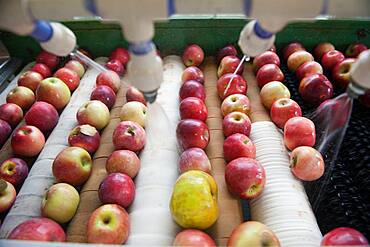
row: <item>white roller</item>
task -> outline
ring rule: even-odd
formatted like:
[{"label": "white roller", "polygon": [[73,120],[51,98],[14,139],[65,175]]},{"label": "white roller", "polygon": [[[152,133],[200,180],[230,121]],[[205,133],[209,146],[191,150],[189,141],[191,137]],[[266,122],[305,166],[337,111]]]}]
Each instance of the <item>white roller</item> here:
[{"label": "white roller", "polygon": [[252,220],[260,221],[269,227],[278,237],[282,246],[287,247],[305,246],[306,247],[319,247],[322,236],[313,213],[302,183],[293,176],[289,167],[289,156],[283,142],[282,134],[271,121],[267,121],[257,122],[252,124],[252,130],[250,136],[256,146],[256,159],[261,162],[266,172],[266,184],[262,194],[256,199],[251,201],[251,216]]}]

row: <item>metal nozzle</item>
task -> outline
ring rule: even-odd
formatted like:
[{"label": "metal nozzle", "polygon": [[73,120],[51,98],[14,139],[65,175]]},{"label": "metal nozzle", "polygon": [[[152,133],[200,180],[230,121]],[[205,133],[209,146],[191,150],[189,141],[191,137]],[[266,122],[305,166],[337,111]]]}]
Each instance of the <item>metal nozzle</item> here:
[{"label": "metal nozzle", "polygon": [[158,91],[158,89],[148,92],[143,92],[145,99],[147,102],[152,103],[156,100],[157,95]]}]

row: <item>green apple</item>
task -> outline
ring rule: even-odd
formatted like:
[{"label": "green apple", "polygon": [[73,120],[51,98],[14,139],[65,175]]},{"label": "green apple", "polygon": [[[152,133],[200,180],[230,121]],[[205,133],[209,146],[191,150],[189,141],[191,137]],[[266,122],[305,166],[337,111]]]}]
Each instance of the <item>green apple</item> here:
[{"label": "green apple", "polygon": [[278,81],[273,81],[268,83],[263,86],[260,92],[260,97],[263,104],[267,109],[270,109],[273,103],[277,100],[283,98],[290,98],[290,92],[288,88],[282,83]]},{"label": "green apple", "polygon": [[86,124],[88,124],[94,127],[98,130],[102,129],[108,124],[110,119],[110,115],[108,107],[103,103],[101,101],[95,100],[91,100],[82,105],[79,109],[76,116],[79,124],[81,125]]}]

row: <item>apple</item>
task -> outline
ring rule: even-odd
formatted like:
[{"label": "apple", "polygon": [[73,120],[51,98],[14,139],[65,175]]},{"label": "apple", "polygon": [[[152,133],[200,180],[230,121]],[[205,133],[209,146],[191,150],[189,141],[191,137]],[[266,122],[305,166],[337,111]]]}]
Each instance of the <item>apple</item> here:
[{"label": "apple", "polygon": [[[221,60],[217,73],[218,77],[220,77],[225,74],[230,73],[234,73],[236,70],[240,62],[240,60],[238,57],[234,56],[226,56]],[[244,66],[240,66],[237,72],[236,73],[241,75],[243,72]]]},{"label": "apple", "polygon": [[23,156],[30,157],[36,156],[43,149],[45,142],[45,138],[43,134],[37,127],[29,125],[23,125],[14,131],[11,138],[11,145],[13,153]]},{"label": "apple", "polygon": [[102,72],[96,77],[96,84],[97,86],[101,85],[105,85],[110,87],[115,93],[117,93],[121,85],[121,83],[119,75],[115,72],[111,70],[106,70],[108,71]]},{"label": "apple", "polygon": [[20,240],[40,241],[47,242],[66,242],[66,237],[65,233],[63,229],[59,224],[52,220],[47,218],[34,218],[25,221],[12,230],[7,239]]},{"label": "apple", "polygon": [[97,86],[92,92],[90,98],[90,100],[98,100],[105,104],[108,108],[109,109],[110,109],[114,106],[116,99],[116,95],[113,90],[110,87],[103,85],[99,86]]},{"label": "apple", "polygon": [[125,48],[119,47],[117,47],[111,54],[109,58],[109,60],[116,60],[120,61],[123,66],[126,66],[129,60],[130,60],[130,56],[129,52]]},{"label": "apple", "polygon": [[206,121],[208,115],[208,111],[206,106],[204,102],[200,99],[195,97],[189,97],[187,98],[186,98],[181,101],[179,106],[180,116],[181,119],[197,119],[204,122]]},{"label": "apple", "polygon": [[69,222],[74,216],[77,210],[80,201],[80,197],[78,191],[72,186],[66,183],[58,183],[51,186],[46,192],[42,200],[41,205],[41,213],[43,217],[49,218],[61,224]]},{"label": "apple", "polygon": [[87,124],[88,124],[94,127],[98,130],[102,129],[109,123],[110,119],[110,113],[108,107],[103,103],[97,100],[92,100],[83,104],[79,109],[76,115],[77,120],[80,125]]},{"label": "apple", "polygon": [[230,113],[236,111],[244,113],[248,115],[250,113],[251,107],[249,99],[246,95],[242,94],[234,94],[230,95],[224,99],[221,105],[221,111],[223,116],[225,116]]},{"label": "apple", "polygon": [[256,156],[256,148],[254,144],[246,135],[238,133],[236,133],[227,137],[224,142],[223,147],[224,157],[227,163],[235,159],[242,157],[250,158],[254,159]]},{"label": "apple", "polygon": [[231,234],[228,241],[227,246],[234,247],[244,247],[248,246],[259,247],[280,247],[280,242],[276,235],[265,225],[259,222],[255,221],[248,221],[241,224],[234,229]]},{"label": "apple", "polygon": [[280,60],[277,54],[271,51],[267,51],[259,55],[254,58],[252,67],[255,74],[256,74],[261,67],[266,64],[275,64],[278,66],[280,66]]},{"label": "apple", "polygon": [[334,45],[328,42],[324,42],[317,45],[314,49],[314,55],[317,61],[321,61],[323,55],[328,52],[331,51],[335,50],[335,49]]},{"label": "apple", "polygon": [[226,115],[223,120],[223,133],[225,137],[227,137],[233,134],[238,133],[243,134],[247,136],[249,136],[251,129],[251,122],[248,116],[241,112],[239,112],[235,111],[237,112],[232,112]]},{"label": "apple", "polygon": [[0,178],[5,180],[10,183],[14,186],[16,187],[22,184],[28,175],[28,168],[27,164],[24,160],[17,158],[12,157],[8,159],[1,163],[0,168]]},{"label": "apple", "polygon": [[299,66],[296,72],[296,77],[299,79],[297,80],[302,80],[303,78],[313,74],[323,74],[323,70],[322,66],[318,63],[314,61],[309,61],[304,63],[300,66]]},{"label": "apple", "polygon": [[[242,76],[235,74],[229,73],[220,77],[217,82],[217,89],[219,97],[223,100],[224,99],[228,96],[234,94],[244,94],[244,96],[247,92],[247,82]],[[227,87],[229,83],[230,81],[230,85],[228,89]]]},{"label": "apple", "polygon": [[313,147],[316,141],[316,135],[315,126],[313,122],[309,119],[304,117],[294,117],[289,119],[286,123],[284,127],[284,142],[286,146],[290,151],[300,146],[308,146]]},{"label": "apple", "polygon": [[185,66],[189,67],[190,66],[198,66],[203,62],[204,58],[204,53],[202,49],[199,45],[195,44],[190,44],[192,45],[188,45],[184,50],[182,55],[182,59],[185,65]]},{"label": "apple", "polygon": [[298,42],[294,42],[285,46],[282,51],[283,56],[284,60],[287,60],[292,53],[299,51],[306,51],[306,50],[302,44]]},{"label": "apple", "polygon": [[367,90],[364,95],[359,96],[359,102],[366,107],[370,108],[370,90]]},{"label": "apple", "polygon": [[80,82],[80,78],[78,74],[74,71],[70,69],[64,67],[59,69],[54,73],[54,77],[61,79],[68,87],[71,92],[72,92],[78,87]]},{"label": "apple", "polygon": [[1,105],[0,106],[0,119],[1,119],[7,122],[11,127],[15,127],[16,126],[20,123],[23,118],[23,109],[16,104],[12,103],[6,103]]},{"label": "apple", "polygon": [[307,146],[301,146],[296,148],[291,152],[290,157],[290,167],[293,174],[298,178],[304,181],[313,181],[319,179],[323,175],[325,167],[324,161],[322,155],[318,151],[311,147]]},{"label": "apple", "polygon": [[106,169],[109,174],[112,173],[123,173],[133,178],[137,175],[140,169],[140,160],[136,154],[135,152],[128,150],[117,150],[113,152],[112,152],[108,158],[106,162]]},{"label": "apple", "polygon": [[314,59],[313,57],[309,52],[305,51],[297,51],[290,55],[287,61],[287,65],[289,70],[293,72],[295,72],[300,66],[306,62],[315,60]]},{"label": "apple", "polygon": [[2,179],[0,179],[0,213],[2,213],[10,209],[14,202],[16,198],[16,191],[13,185],[10,183]]},{"label": "apple", "polygon": [[369,246],[369,242],[368,241],[363,234],[356,230],[352,228],[346,227],[339,227],[332,230],[324,235],[321,241],[321,247],[330,246]]},{"label": "apple", "polygon": [[335,65],[332,71],[332,77],[335,83],[342,88],[347,88],[348,85],[350,81],[350,71],[352,66],[356,61],[356,59],[352,58],[347,58],[340,62]]},{"label": "apple", "polygon": [[83,64],[76,60],[71,60],[67,62],[64,66],[64,67],[69,69],[73,71],[78,74],[79,78],[83,78],[81,77],[83,76],[85,72],[85,68],[84,68]]},{"label": "apple", "polygon": [[361,43],[351,43],[347,48],[345,52],[345,56],[351,58],[357,58],[361,52],[362,52],[368,49],[368,48],[365,44]]},{"label": "apple", "polygon": [[179,162],[179,168],[180,174],[181,174],[190,170],[200,170],[205,172],[211,174],[212,169],[210,161],[207,156],[205,152],[200,148],[195,148],[190,148],[186,150],[180,155]]},{"label": "apple", "polygon": [[216,62],[219,63],[224,57],[229,56],[237,56],[237,52],[238,53],[234,45],[229,44],[229,45],[226,46],[222,48],[217,52],[216,57]]},{"label": "apple", "polygon": [[335,50],[331,50],[333,51],[329,51],[322,56],[321,63],[324,69],[330,71],[333,69],[336,64],[344,60],[345,58],[345,57],[342,52]]},{"label": "apple", "polygon": [[185,247],[193,246],[202,247],[216,247],[216,243],[214,241],[209,235],[202,231],[197,229],[185,229],[178,233],[175,238],[173,242],[172,246]]},{"label": "apple", "polygon": [[123,105],[120,111],[120,117],[121,121],[133,121],[139,124],[140,126],[145,127],[146,116],[147,112],[147,108],[143,103],[136,101],[130,101]]},{"label": "apple", "polygon": [[106,68],[115,72],[120,76],[124,75],[125,69],[122,63],[117,59],[111,59],[113,60],[109,60],[105,65]]},{"label": "apple", "polygon": [[332,98],[333,94],[333,87],[330,81],[324,75],[320,74],[314,74],[309,76],[302,79],[299,86],[299,92],[304,101],[311,104],[316,106],[328,99]]},{"label": "apple", "polygon": [[266,177],[265,171],[263,167],[259,162],[254,159],[242,157],[231,160],[231,162],[226,165],[225,172],[225,180],[228,188],[231,193],[235,196],[242,199],[253,199],[258,197],[262,192],[265,185]]},{"label": "apple", "polygon": [[276,64],[265,64],[259,69],[256,76],[256,80],[259,87],[262,87],[269,82],[274,81],[278,81],[283,82],[285,77],[284,76],[284,75],[280,69]]},{"label": "apple", "polygon": [[56,67],[57,67],[60,61],[58,56],[55,55],[46,51],[43,50],[37,55],[36,60],[37,63],[41,63],[45,64],[52,70]]},{"label": "apple", "polygon": [[302,116],[302,112],[300,107],[294,100],[287,98],[283,98],[276,100],[272,105],[270,111],[270,115],[271,119],[279,128],[283,129],[285,124],[290,118],[295,117]]},{"label": "apple", "polygon": [[7,140],[12,131],[12,129],[10,125],[5,121],[1,119],[0,120],[0,147],[4,146],[3,145]]},{"label": "apple", "polygon": [[79,147],[83,148],[91,154],[92,154],[99,148],[100,142],[100,135],[96,128],[90,125],[86,124],[82,125],[79,125],[74,128],[70,133],[68,138],[68,142],[70,146],[75,147]]},{"label": "apple", "polygon": [[40,102],[35,102],[26,114],[25,116],[25,120],[26,124],[35,126],[36,127],[44,133],[48,133],[49,132],[57,125],[59,117],[57,110],[50,104],[45,102],[39,101]]},{"label": "apple", "polygon": [[24,111],[28,110],[35,101],[35,96],[32,90],[26,87],[22,86],[17,86],[9,92],[6,98],[6,102],[9,103],[13,103],[17,105],[22,108],[23,112]]},{"label": "apple", "polygon": [[179,94],[180,100],[182,100],[188,97],[195,97],[201,99],[204,103],[206,95],[205,94],[205,89],[203,85],[197,81],[191,80],[189,80],[182,84],[181,89],[180,87]]},{"label": "apple", "polygon": [[26,71],[19,77],[18,82],[17,81],[18,86],[22,86],[26,87],[30,89],[34,92],[36,92],[36,90],[39,84],[43,79],[43,77],[40,73],[33,71]]},{"label": "apple", "polygon": [[37,73],[41,74],[44,79],[49,77],[53,74],[52,73],[49,67],[46,65],[42,63],[36,63],[36,65],[35,63],[31,69],[31,71],[37,72]]},{"label": "apple", "polygon": [[125,209],[115,204],[105,204],[94,211],[91,215],[87,223],[87,228],[86,232],[87,236],[87,242],[90,243],[115,244],[122,244],[127,241],[130,230],[130,223],[129,216]]},{"label": "apple", "polygon": [[278,81],[273,81],[268,83],[263,86],[260,92],[260,97],[263,104],[267,109],[270,109],[273,103],[277,100],[283,98],[290,98],[290,93],[287,87],[282,83]]},{"label": "apple", "polygon": [[144,146],[145,145],[145,141],[146,135],[145,131],[138,123],[131,121],[123,121],[118,124],[113,133],[113,143],[116,150],[123,149],[132,150],[130,151],[136,152],[140,151]]},{"label": "apple", "polygon": [[210,138],[209,130],[206,124],[203,122],[199,120],[193,119],[186,119],[182,120],[178,123],[176,131],[177,139],[181,147],[185,150],[190,148],[197,147],[202,149],[206,148],[209,142]]},{"label": "apple", "polygon": [[185,69],[182,74],[182,82],[184,83],[190,80],[194,80],[202,84],[204,84],[204,75],[203,73],[198,67],[194,66],[190,66]]},{"label": "apple", "polygon": [[68,87],[63,81],[59,79],[54,77],[50,77],[41,81],[36,91],[36,97],[37,101],[43,101],[48,103],[52,105],[59,111],[65,107],[69,102],[71,95],[71,93]]},{"label": "apple", "polygon": [[137,101],[142,103],[146,106],[147,104],[144,96],[142,92],[140,92],[137,88],[130,86],[126,92],[126,101],[128,102],[133,101]]}]

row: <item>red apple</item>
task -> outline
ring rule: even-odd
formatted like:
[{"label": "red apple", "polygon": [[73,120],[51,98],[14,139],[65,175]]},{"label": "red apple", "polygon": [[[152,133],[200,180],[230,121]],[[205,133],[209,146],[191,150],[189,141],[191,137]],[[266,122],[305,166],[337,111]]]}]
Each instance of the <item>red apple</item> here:
[{"label": "red apple", "polygon": [[302,116],[302,112],[300,107],[294,100],[287,98],[283,98],[276,100],[272,105],[272,106],[270,110],[270,115],[271,119],[279,128],[283,129],[285,124],[290,118],[294,117],[298,117]]},{"label": "red apple", "polygon": [[231,135],[225,139],[223,146],[224,157],[227,163],[235,159],[242,157],[250,158],[254,159],[256,156],[256,148],[254,144],[246,135],[238,133]]},{"label": "red apple", "polygon": [[219,63],[224,57],[229,56],[237,56],[237,52],[238,53],[234,45],[229,44],[229,45],[226,46],[222,48],[217,52],[216,57],[216,62]]},{"label": "red apple", "polygon": [[9,103],[13,103],[17,105],[22,108],[23,111],[25,111],[29,109],[34,102],[35,100],[35,96],[31,89],[21,86],[17,86],[9,92],[6,98],[6,102]]},{"label": "red apple", "polygon": [[356,230],[352,228],[346,227],[339,227],[332,230],[324,235],[320,245],[321,247],[338,246],[369,246],[369,243],[363,234]]},{"label": "red apple", "polygon": [[66,242],[66,236],[64,231],[62,227],[57,223],[50,219],[46,218],[34,218],[25,221],[12,230],[8,238],[8,239],[21,240],[39,241],[50,242]]},{"label": "red apple", "polygon": [[183,83],[179,91],[180,100],[182,100],[188,97],[195,97],[200,99],[204,102],[206,96],[204,86],[200,83],[196,81],[192,80]]},{"label": "red apple", "polygon": [[230,95],[224,99],[221,105],[221,111],[223,116],[225,116],[230,113],[236,111],[244,113],[248,115],[250,113],[251,107],[249,99],[246,95],[242,94],[234,94]]},{"label": "red apple", "polygon": [[91,172],[92,166],[92,160],[89,154],[85,149],[78,147],[67,147],[58,154],[53,163],[52,167],[52,171],[55,178],[57,182],[64,182],[76,187],[82,185],[89,177]]},{"label": "red apple", "polygon": [[238,133],[243,134],[247,136],[249,136],[251,129],[251,122],[248,116],[245,114],[241,112],[231,112],[224,117],[223,122],[223,132],[225,137],[227,137],[233,134]]},{"label": "red apple", "polygon": [[119,75],[115,72],[111,70],[106,70],[108,71],[102,72],[96,77],[96,84],[97,86],[101,85],[105,85],[110,87],[115,93],[117,93],[121,85],[121,83]]},{"label": "red apple", "polygon": [[31,69],[31,71],[37,72],[37,73],[41,74],[44,79],[49,77],[53,74],[52,73],[49,67],[46,65],[42,63],[36,63]]},{"label": "red apple", "polygon": [[122,64],[122,65],[126,66],[130,58],[130,54],[129,53],[125,48],[119,47],[112,52],[109,58],[109,60],[117,60],[121,62]]},{"label": "red apple", "polygon": [[345,58],[345,57],[341,52],[336,50],[333,50],[326,53],[322,56],[321,63],[324,69],[328,71],[331,71],[337,63],[338,63],[344,60]]},{"label": "red apple", "polygon": [[333,87],[330,81],[324,75],[320,74],[314,74],[309,76],[302,79],[299,86],[299,92],[304,101],[313,105],[318,105],[328,99],[332,98],[333,94]]},{"label": "red apple", "polygon": [[125,70],[125,69],[122,63],[117,59],[111,59],[113,60],[109,60],[105,65],[106,68],[115,72],[119,75],[122,76],[124,74]]},{"label": "red apple", "polygon": [[113,152],[112,152],[108,158],[106,162],[106,169],[108,173],[117,173],[117,172],[126,174],[132,178],[134,178],[138,173],[140,169],[140,160],[136,154],[135,152],[128,150],[117,150]]},{"label": "red apple", "polygon": [[[221,60],[217,73],[218,77],[220,77],[225,74],[230,73],[234,73],[236,70],[240,62],[240,60],[238,57],[234,56],[226,56]],[[240,66],[237,72],[237,74],[240,74],[240,76],[243,72],[244,66]]]},{"label": "red apple", "polygon": [[136,101],[143,103],[145,105],[147,105],[145,98],[142,92],[140,92],[137,88],[130,86],[126,92],[126,100],[127,102]]},{"label": "red apple", "polygon": [[184,50],[182,57],[183,63],[184,61],[185,66],[189,67],[190,66],[198,66],[203,62],[204,58],[204,53],[202,49],[199,45],[193,44],[192,45],[188,45]]},{"label": "red apple", "polygon": [[57,110],[50,104],[45,102],[39,101],[40,102],[35,102],[26,114],[25,116],[25,120],[26,124],[35,126],[36,127],[44,133],[46,133],[50,131],[57,125],[59,117]]},{"label": "red apple", "polygon": [[197,148],[190,148],[186,150],[180,155],[179,162],[179,168],[180,174],[181,174],[190,170],[200,170],[205,172],[211,174],[212,169],[211,164],[206,154],[203,149]]},{"label": "red apple", "polygon": [[92,154],[99,148],[100,142],[100,135],[96,128],[90,125],[86,124],[84,125],[80,125],[75,127],[70,133],[68,138],[68,142],[70,146],[75,147],[79,147],[83,148],[91,154]]},{"label": "red apple", "polygon": [[317,61],[321,61],[323,55],[328,52],[331,51],[335,50],[335,49],[334,45],[328,42],[324,42],[317,45],[314,50],[314,55]]},{"label": "red apple", "polygon": [[104,204],[117,204],[125,208],[129,207],[132,203],[135,197],[135,185],[131,177],[123,173],[111,173],[102,181],[99,187],[98,193],[100,201]]},{"label": "red apple", "polygon": [[289,90],[285,85],[278,81],[273,81],[268,83],[263,86],[260,92],[260,97],[263,104],[267,109],[270,109],[273,103],[277,100],[283,98],[290,98],[290,94]]},{"label": "red apple", "polygon": [[105,104],[108,108],[109,109],[110,109],[114,106],[116,99],[116,95],[113,90],[110,87],[103,85],[99,86],[97,86],[92,92],[90,98],[90,100],[98,100]]},{"label": "red apple", "polygon": [[208,115],[208,111],[206,106],[204,102],[200,99],[195,97],[188,97],[181,101],[179,107],[180,115],[181,119],[197,119],[204,122],[206,121]]},{"label": "red apple", "polygon": [[3,145],[7,140],[12,131],[11,126],[5,121],[1,119],[0,120],[0,147],[4,146]]},{"label": "red apple", "polygon": [[10,183],[2,179],[0,179],[0,213],[6,212],[9,208],[10,209],[14,202],[16,198],[16,191],[13,185]]},{"label": "red apple", "polygon": [[216,247],[216,243],[214,241],[209,235],[204,232],[200,230],[194,229],[185,229],[178,233],[175,238],[173,242],[172,246],[185,247],[193,246],[200,247]]},{"label": "red apple", "polygon": [[99,130],[103,129],[109,122],[110,118],[110,113],[108,107],[103,103],[97,100],[92,100],[83,104],[79,109],[76,115],[77,120],[80,125],[87,124],[88,124],[94,127]]},{"label": "red apple", "polygon": [[11,127],[15,127],[16,126],[20,123],[23,118],[23,110],[17,104],[11,103],[5,103],[7,104],[2,104],[0,107],[0,119],[1,119],[7,122]]},{"label": "red apple", "polygon": [[347,48],[345,52],[346,57],[355,58],[357,58],[361,52],[362,52],[368,49],[368,48],[365,44],[361,43],[351,43]]},{"label": "red apple", "polygon": [[257,73],[256,78],[257,83],[259,87],[262,87],[269,82],[274,81],[278,81],[283,82],[285,77],[284,76],[284,75],[280,69],[276,64],[266,64],[260,68]]},{"label": "red apple", "polygon": [[347,88],[348,85],[350,81],[350,70],[352,66],[356,61],[356,59],[352,58],[347,58],[340,62],[335,65],[332,71],[332,77],[336,85],[340,86],[342,88]]},{"label": "red apple", "polygon": [[45,142],[45,138],[43,134],[37,127],[29,125],[24,125],[16,129],[12,135],[11,142],[13,153],[23,156],[30,157],[36,156],[43,149]]},{"label": "red apple", "polygon": [[313,181],[319,179],[323,175],[325,167],[324,161],[322,155],[318,151],[311,147],[305,146],[301,146],[296,148],[291,152],[290,157],[290,167],[293,174],[298,178],[304,181]]},{"label": "red apple", "polygon": [[323,74],[323,70],[322,66],[318,63],[314,61],[309,61],[304,63],[300,66],[299,66],[296,72],[296,76],[298,79],[299,80],[303,79],[303,78],[313,74]]},{"label": "red apple", "polygon": [[280,60],[277,54],[271,51],[267,51],[255,57],[253,61],[253,65],[252,65],[254,73],[257,73],[258,71],[263,65],[268,64],[275,64],[278,66],[280,66]]},{"label": "red apple", "polygon": [[18,86],[22,86],[26,87],[30,89],[34,92],[36,92],[36,90],[39,84],[43,79],[43,77],[40,73],[33,71],[26,71],[19,77],[18,82],[17,81]]},{"label": "red apple", "polygon": [[225,174],[225,180],[227,184],[229,190],[233,195],[242,199],[253,199],[257,197],[262,193],[265,183],[266,178],[265,171],[262,165],[257,161],[253,159],[249,158],[242,157],[233,160],[228,164],[226,165]]},{"label": "red apple", "polygon": [[315,125],[310,119],[303,117],[294,117],[289,119],[286,123],[284,127],[284,142],[286,146],[290,151],[300,146],[309,146],[311,147],[315,145],[316,139]]},{"label": "red apple", "polygon": [[40,82],[39,86],[36,91],[36,97],[37,101],[43,101],[48,103],[52,105],[59,111],[63,109],[69,102],[71,95],[71,93],[67,85],[61,80],[57,78],[53,77],[45,79],[44,80]]},{"label": "red apple", "polygon": [[[247,92],[247,81],[241,76],[236,74],[236,75],[230,73],[222,76],[218,79],[217,84],[217,89],[219,97],[223,100],[224,99],[228,96],[234,94],[244,94],[244,96]],[[231,81],[229,88],[226,87],[229,85],[230,79]]]},{"label": "red apple", "polygon": [[198,67],[194,66],[190,66],[185,69],[182,74],[182,81],[183,83],[188,81],[190,80],[194,80],[202,84],[204,84],[204,75],[203,73]]},{"label": "red apple", "polygon": [[309,52],[305,51],[297,51],[290,55],[287,61],[287,65],[289,70],[293,72],[294,72],[303,64],[309,61],[314,61],[314,59],[312,55]]},{"label": "red apple", "polygon": [[283,48],[282,53],[285,61],[286,60],[287,60],[292,53],[299,51],[304,51],[306,50],[302,44],[298,42],[294,42],[289,44]]},{"label": "red apple", "polygon": [[55,55],[46,51],[43,50],[37,55],[36,60],[37,63],[41,63],[45,64],[52,70],[56,67],[57,67],[60,61],[58,56]]},{"label": "red apple", "polygon": [[16,187],[22,184],[26,178],[28,174],[28,168],[27,164],[24,160],[17,158],[10,158],[1,163],[0,168],[0,178],[5,180],[10,183],[14,186]]},{"label": "red apple", "polygon": [[203,122],[199,120],[193,119],[184,119],[179,122],[177,126],[176,135],[177,135],[177,139],[181,147],[185,150],[189,148],[197,147],[202,149],[206,148],[209,142],[210,137],[209,130],[206,124]]},{"label": "red apple", "polygon": [[265,225],[259,222],[255,221],[248,221],[241,224],[234,229],[231,234],[228,241],[227,246],[234,247],[244,247],[248,246],[259,247],[280,247],[280,242],[276,235]]},{"label": "red apple", "polygon": [[74,71],[74,72],[78,74],[79,78],[83,78],[81,77],[83,76],[85,72],[85,68],[84,68],[83,64],[76,60],[71,60],[67,62],[64,66],[64,67]]},{"label": "red apple", "polygon": [[78,87],[80,82],[80,78],[78,74],[74,71],[70,69],[66,68],[60,68],[54,73],[54,77],[61,79],[68,87],[71,92],[72,92]]},{"label": "red apple", "polygon": [[139,151],[143,148],[145,144],[145,140],[146,136],[145,131],[140,125],[135,122],[131,121],[123,121],[118,124],[113,133],[113,143],[114,145],[116,150],[121,149],[127,149],[132,151],[135,152]]}]

